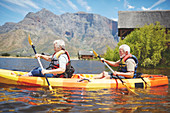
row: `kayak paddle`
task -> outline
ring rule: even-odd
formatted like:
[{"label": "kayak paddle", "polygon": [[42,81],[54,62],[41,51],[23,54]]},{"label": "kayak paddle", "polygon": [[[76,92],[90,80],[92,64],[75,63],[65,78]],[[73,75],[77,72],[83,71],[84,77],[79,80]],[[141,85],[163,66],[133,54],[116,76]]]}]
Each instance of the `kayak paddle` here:
[{"label": "kayak paddle", "polygon": [[[133,94],[138,95],[138,94],[132,91],[121,78],[117,75],[116,75],[118,78],[127,89],[127,90]],[[106,62],[102,61],[111,71],[113,74],[114,72],[114,71]],[[94,55],[100,59],[102,58],[93,50]]]},{"label": "kayak paddle", "polygon": [[144,81],[145,85],[145,87],[146,89],[148,84],[148,87],[151,87],[144,79],[143,77],[138,77],[140,78]]},{"label": "kayak paddle", "polygon": [[[36,49],[35,51],[35,46],[33,44],[31,40],[30,35],[28,35],[28,40],[30,45],[31,45],[33,49],[35,54],[37,54]],[[50,84],[46,75],[44,75],[48,84],[49,90],[52,91],[53,90]],[[40,57],[37,58],[40,66],[42,70],[44,69],[40,60]]]}]

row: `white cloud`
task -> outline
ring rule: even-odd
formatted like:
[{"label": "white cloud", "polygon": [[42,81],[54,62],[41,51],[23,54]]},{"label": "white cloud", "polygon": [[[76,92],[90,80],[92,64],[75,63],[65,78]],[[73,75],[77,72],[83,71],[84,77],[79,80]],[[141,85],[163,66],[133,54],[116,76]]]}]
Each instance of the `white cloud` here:
[{"label": "white cloud", "polygon": [[166,1],[167,0],[159,0],[159,1],[152,5],[150,8],[151,9],[156,6]]},{"label": "white cloud", "polygon": [[7,9],[12,11],[15,12],[22,14],[24,17],[28,12],[23,10],[17,9],[15,7],[15,9],[5,4],[1,3],[0,4],[1,6],[7,8]]},{"label": "white cloud", "polygon": [[56,1],[64,7],[67,7],[65,3],[64,3],[60,0],[58,0]]},{"label": "white cloud", "polygon": [[157,8],[154,10],[164,10],[161,8]]},{"label": "white cloud", "polygon": [[134,9],[136,7],[129,5],[127,5],[128,9]]},{"label": "white cloud", "polygon": [[[166,1],[167,0],[158,0],[158,1],[151,6],[152,7],[146,8],[143,6],[140,8],[143,10],[150,10],[157,6]],[[158,7],[157,9],[159,9]]]},{"label": "white cloud", "polygon": [[56,7],[57,6],[55,2],[52,0],[42,0],[43,3],[48,4],[50,5],[48,6],[55,6]]},{"label": "white cloud", "polygon": [[1,6],[6,8],[12,11],[14,10],[14,9],[7,5],[2,3],[0,3]]},{"label": "white cloud", "polygon": [[118,18],[112,18],[113,21],[118,21]]},{"label": "white cloud", "polygon": [[143,6],[140,8],[145,11],[150,10],[150,8],[146,8]]},{"label": "white cloud", "polygon": [[74,10],[78,10],[77,6],[74,4],[69,0],[67,0],[67,2],[71,8],[72,7]]},{"label": "white cloud", "polygon": [[77,0],[78,3],[88,11],[91,11],[91,7],[89,6],[88,5],[86,1],[81,0]]},{"label": "white cloud", "polygon": [[130,9],[134,9],[135,7],[129,4],[130,3],[126,0],[124,0],[124,8]]},{"label": "white cloud", "polygon": [[48,7],[46,8],[54,12],[60,11],[58,12],[63,12],[62,9],[58,3],[59,2],[60,2],[61,5],[61,2],[59,1],[55,2],[56,1],[50,0],[40,0],[46,5],[44,6],[40,6],[45,8]]},{"label": "white cloud", "polygon": [[127,0],[124,0],[124,8],[126,8],[128,3]]},{"label": "white cloud", "polygon": [[30,0],[6,0],[7,2],[20,6],[25,8],[29,8],[30,5],[31,7],[36,9],[40,9],[40,7],[35,4],[35,3]]}]

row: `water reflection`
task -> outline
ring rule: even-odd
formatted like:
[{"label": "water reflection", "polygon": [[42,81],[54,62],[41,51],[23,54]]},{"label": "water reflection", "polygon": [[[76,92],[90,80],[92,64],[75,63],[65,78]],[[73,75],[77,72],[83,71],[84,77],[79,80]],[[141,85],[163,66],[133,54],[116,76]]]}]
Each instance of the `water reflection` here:
[{"label": "water reflection", "polygon": [[3,112],[8,112],[12,111],[17,112],[52,112],[57,111],[57,112],[61,111],[68,112],[88,112],[92,111],[103,112],[136,112],[140,111],[145,112],[145,111],[149,112],[153,112],[157,108],[156,112],[168,112],[168,108],[169,108],[168,104],[169,98],[167,97],[168,93],[168,87],[166,86],[157,88],[143,89],[135,89],[135,91],[141,96],[135,96],[128,94],[126,90],[104,89],[93,89],[71,88],[57,88],[56,87],[54,95],[49,92],[48,93],[48,88],[16,87],[9,87],[5,86],[5,87],[1,85],[0,92],[0,111]]},{"label": "water reflection", "polygon": [[[154,88],[140,89],[132,89],[140,96],[135,96],[128,93],[126,89],[117,90],[113,89],[94,89],[72,88],[56,88],[53,95],[48,90],[48,88],[32,87],[28,87],[14,86],[4,85],[0,84],[0,112],[31,112],[37,113],[44,112],[102,112],[118,112],[123,113],[136,112],[161,112],[168,113],[169,111],[170,93],[169,95],[170,89],[166,86],[158,87]],[[34,68],[39,66],[36,59],[13,59],[0,58],[0,68],[16,70],[29,71]],[[101,62],[97,61],[73,61],[72,64],[75,67],[76,71],[75,73],[101,73],[102,71],[107,69]],[[142,73],[159,74],[170,75],[169,71],[167,69],[161,70],[157,69],[151,69],[145,70],[139,69]],[[48,62],[42,61],[44,67],[48,67]]]}]

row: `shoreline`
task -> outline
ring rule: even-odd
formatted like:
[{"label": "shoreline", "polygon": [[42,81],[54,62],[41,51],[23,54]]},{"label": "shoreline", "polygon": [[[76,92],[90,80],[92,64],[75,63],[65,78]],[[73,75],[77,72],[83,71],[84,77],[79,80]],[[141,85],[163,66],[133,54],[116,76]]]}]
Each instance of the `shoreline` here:
[{"label": "shoreline", "polygon": [[0,56],[0,58],[32,58],[33,59],[35,57],[22,57],[10,56]]},{"label": "shoreline", "polygon": [[[28,57],[23,57],[9,56],[0,56],[0,58],[18,58],[25,59],[23,58],[28,59],[35,59],[35,57],[30,57],[32,56]],[[152,69],[161,68],[159,69],[163,68],[170,69],[170,66],[167,66],[163,65],[161,66],[157,66],[153,68],[145,68],[148,69]],[[72,57],[69,59],[74,60],[80,60],[76,57]],[[91,61],[93,61],[92,59]],[[87,61],[88,61],[88,60],[87,59]],[[140,66],[139,67],[140,69]],[[142,66],[142,68],[143,68],[143,67]]]},{"label": "shoreline", "polygon": [[[30,57],[32,56],[28,57],[23,57],[9,56],[0,56],[0,58],[18,58],[25,59],[23,58],[28,59],[35,59],[35,57]],[[153,68],[149,68],[149,69],[162,68],[166,68],[170,69],[170,66],[160,65],[162,66],[157,66]],[[80,60],[76,57],[72,57],[69,59],[74,60]],[[92,61],[95,59],[91,60]],[[140,69],[140,66],[139,67]]]},{"label": "shoreline", "polygon": [[[30,57],[32,56],[28,57],[22,57],[10,56],[0,56],[0,58],[20,58],[25,59],[23,58],[28,59],[35,59],[35,57]],[[79,60],[79,59],[75,57],[72,57],[69,59],[74,60]]]}]

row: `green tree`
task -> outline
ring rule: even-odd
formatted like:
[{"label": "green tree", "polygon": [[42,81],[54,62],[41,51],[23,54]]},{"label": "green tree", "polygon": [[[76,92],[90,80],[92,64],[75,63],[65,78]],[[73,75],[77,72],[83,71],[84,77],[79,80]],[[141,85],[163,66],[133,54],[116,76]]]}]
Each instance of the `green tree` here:
[{"label": "green tree", "polygon": [[2,53],[1,56],[10,56],[10,54],[8,53]]},{"label": "green tree", "polygon": [[109,60],[113,60],[114,54],[113,48],[112,50],[109,46],[107,46],[107,50],[105,54],[105,59]]},{"label": "green tree", "polygon": [[[167,48],[166,44],[168,41],[170,37],[169,38],[169,34],[166,34],[166,29],[162,26],[161,26],[159,22],[156,22],[156,24],[144,25],[143,27],[139,28],[138,28],[133,31],[128,35],[126,37],[124,40],[120,40],[119,44],[118,42],[118,47],[116,47],[114,51],[115,54],[118,54],[118,48],[120,45],[125,44],[129,45],[131,49],[131,53],[135,55],[138,59],[140,61],[139,63],[140,65],[145,67],[152,66],[157,66],[160,62],[163,57],[164,52],[168,49]],[[170,59],[166,59],[165,61],[168,60]],[[117,60],[117,56],[116,59],[114,60]],[[167,55],[166,53],[165,55]]]}]

